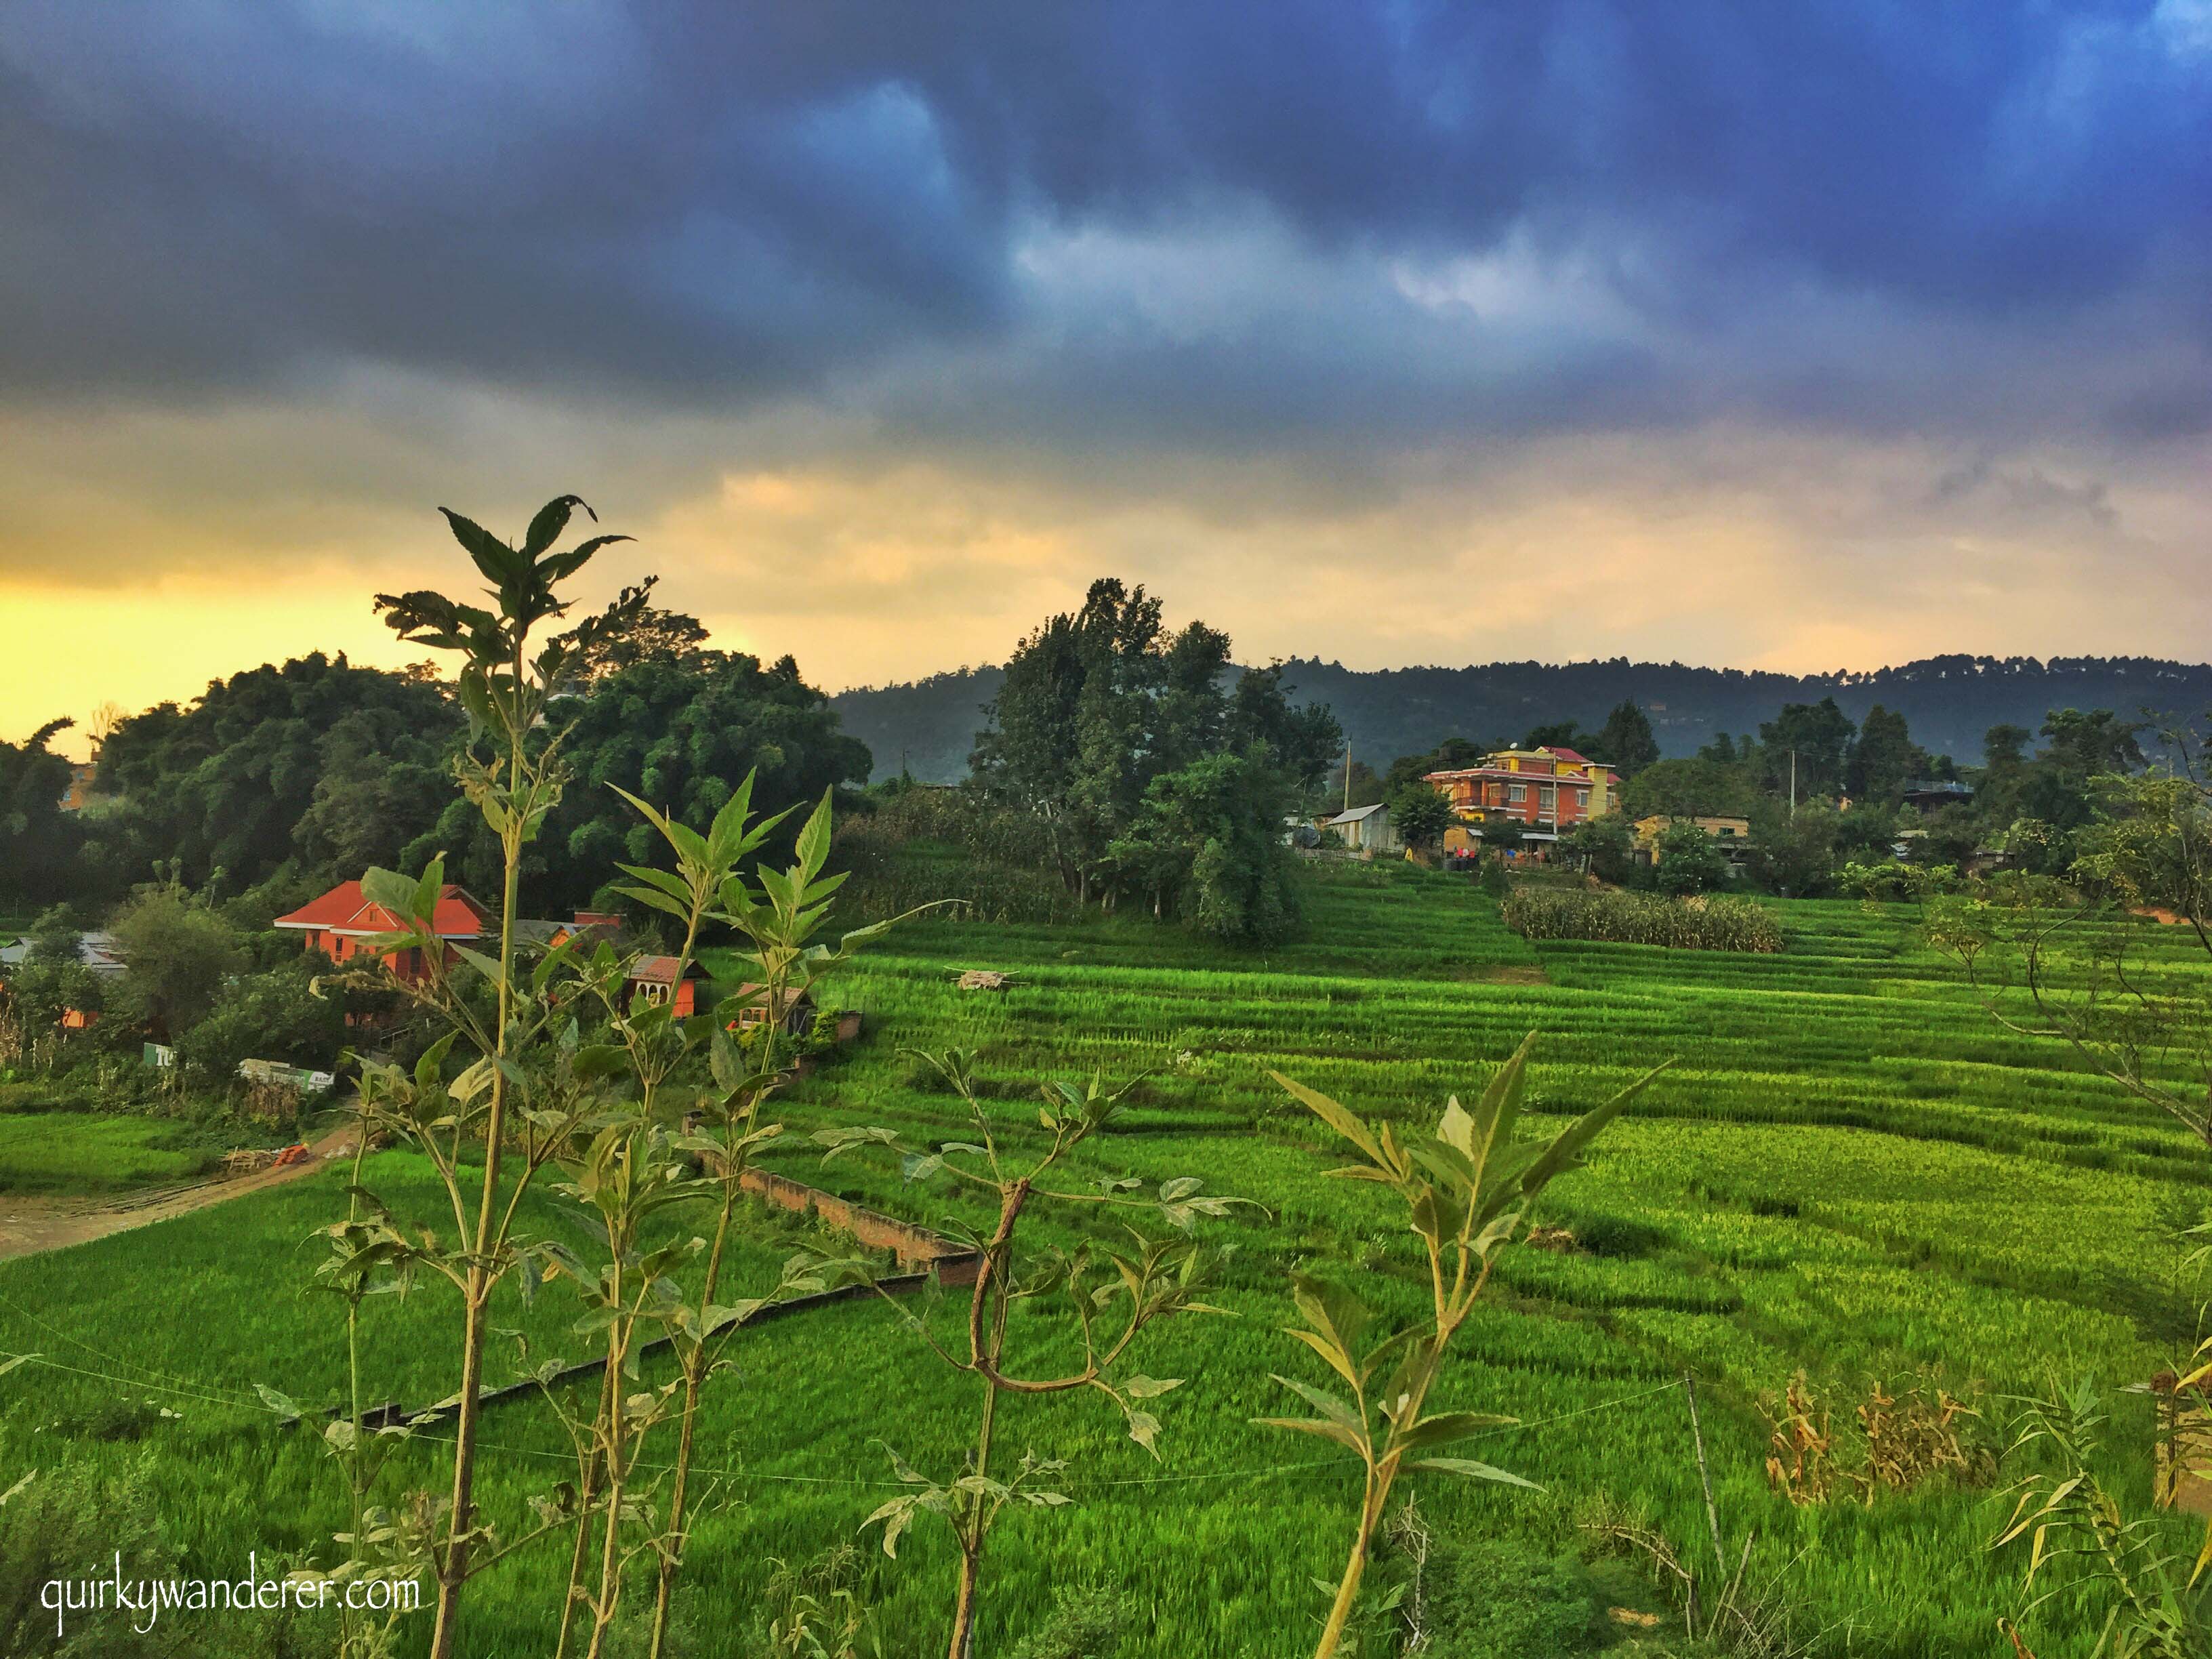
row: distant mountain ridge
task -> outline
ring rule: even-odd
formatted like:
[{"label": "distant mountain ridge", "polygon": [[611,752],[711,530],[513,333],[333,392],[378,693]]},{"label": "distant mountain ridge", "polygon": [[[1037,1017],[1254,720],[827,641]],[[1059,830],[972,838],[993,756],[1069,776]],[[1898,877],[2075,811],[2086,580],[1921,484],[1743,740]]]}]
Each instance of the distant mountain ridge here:
[{"label": "distant mountain ridge", "polygon": [[[1291,659],[1285,669],[1296,701],[1328,702],[1346,730],[1354,755],[1382,769],[1395,757],[1427,750],[1449,736],[1510,742],[1536,725],[1570,719],[1594,729],[1624,696],[1645,707],[1665,755],[1688,755],[1720,732],[1751,733],[1786,704],[1831,696],[1856,722],[1877,702],[1904,714],[1917,743],[1968,765],[1979,762],[1984,732],[2002,722],[2038,729],[2051,709],[2069,707],[2185,718],[2212,709],[2212,665],[2150,658],[1999,658],[1949,654],[1875,670],[1800,675],[1608,659],[1559,665],[1528,662],[1358,671],[1314,659]],[[878,780],[906,769],[921,781],[951,782],[967,775],[967,758],[1004,670],[988,665],[935,675],[916,682],[844,691],[830,698],[847,730],[870,745]]]}]

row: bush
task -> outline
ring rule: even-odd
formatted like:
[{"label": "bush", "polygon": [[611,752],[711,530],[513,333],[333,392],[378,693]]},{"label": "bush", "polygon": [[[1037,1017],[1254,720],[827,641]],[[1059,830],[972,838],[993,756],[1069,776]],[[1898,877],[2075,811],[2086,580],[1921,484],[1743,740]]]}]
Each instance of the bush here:
[{"label": "bush", "polygon": [[1052,1613],[1014,1649],[1013,1659],[1106,1659],[1119,1650],[1124,1633],[1135,1627],[1146,1615],[1144,1607],[1130,1590],[1102,1587],[1060,1589]]},{"label": "bush", "polygon": [[1692,821],[1682,818],[1668,825],[1658,838],[1654,848],[1654,884],[1665,892],[1680,896],[1709,891],[1724,886],[1730,878],[1730,866],[1713,836]]},{"label": "bush", "polygon": [[1671,948],[1771,952],[1783,949],[1782,933],[1771,912],[1748,900],[1701,896],[1674,899],[1616,890],[1586,891],[1517,887],[1500,909],[1506,926],[1528,940],[1577,939],[1660,945]]},{"label": "bush", "polygon": [[1602,1595],[1589,1569],[1571,1554],[1549,1558],[1503,1541],[1481,1541],[1438,1549],[1428,1566],[1424,1614],[1429,1639],[1423,1651],[1443,1659],[1554,1659],[1597,1650],[1609,1638]]},{"label": "bush", "polygon": [[[41,1605],[42,1590],[51,1582],[120,1576],[131,1583],[178,1576],[180,1558],[157,1522],[143,1468],[133,1465],[115,1474],[69,1467],[36,1471],[0,1508],[0,1655],[46,1655],[58,1659],[185,1658],[221,1653],[240,1659],[285,1651],[330,1650],[329,1632],[322,1630],[319,1641],[302,1641],[307,1619],[274,1614],[234,1621],[172,1613],[140,1632],[132,1616],[112,1610],[69,1613],[58,1644],[53,1611]],[[109,1440],[136,1439],[137,1431],[125,1423],[129,1413],[117,1412]],[[159,1408],[149,1405],[131,1409],[159,1421]],[[265,1555],[260,1562],[265,1577],[271,1563]]]},{"label": "bush", "polygon": [[314,1070],[331,1069],[345,1040],[343,1007],[335,997],[317,997],[307,989],[314,971],[309,963],[296,958],[270,971],[233,979],[223,987],[211,1012],[175,1040],[178,1056],[198,1081],[218,1089],[230,1085],[245,1060],[265,1060]]}]

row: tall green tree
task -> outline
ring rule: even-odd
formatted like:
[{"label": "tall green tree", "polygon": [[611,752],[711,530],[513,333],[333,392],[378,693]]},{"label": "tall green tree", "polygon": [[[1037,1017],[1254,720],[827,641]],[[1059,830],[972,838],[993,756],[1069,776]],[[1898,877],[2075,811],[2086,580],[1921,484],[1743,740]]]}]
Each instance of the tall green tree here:
[{"label": "tall green tree", "polygon": [[1634,836],[1627,816],[1619,811],[1578,823],[1561,837],[1560,847],[1565,854],[1581,861],[1583,867],[1601,881],[1617,884],[1627,880],[1634,869]]},{"label": "tall green tree", "polygon": [[1627,817],[1636,820],[1656,814],[1674,817],[1748,815],[1759,796],[1756,781],[1744,767],[1702,757],[1661,760],[1624,784],[1621,793],[1622,805]]},{"label": "tall green tree", "polygon": [[1246,754],[1216,753],[1153,779],[1136,821],[1109,848],[1109,863],[1121,877],[1151,897],[1155,914],[1180,915],[1199,931],[1234,942],[1255,945],[1276,943],[1291,934],[1299,915],[1289,852],[1279,828],[1294,797],[1285,775],[1262,750]]},{"label": "tall green tree", "polygon": [[224,994],[227,981],[249,965],[244,940],[222,920],[174,885],[145,888],[115,915],[109,926],[125,969],[109,1001],[110,1012],[146,1027],[157,1040],[171,1042],[200,1022]]},{"label": "tall green tree", "polygon": [[74,723],[60,718],[41,726],[21,744],[0,743],[0,895],[21,903],[59,898],[67,885],[80,830],[59,805],[71,782],[71,763],[48,747],[53,737]]},{"label": "tall green tree", "polygon": [[1830,696],[1815,703],[1787,703],[1774,720],[1762,723],[1759,732],[1767,792],[1783,797],[1790,793],[1794,756],[1796,799],[1802,801],[1820,795],[1837,796],[1844,793],[1845,775],[1856,727]]},{"label": "tall green tree", "polygon": [[1456,737],[1446,738],[1433,750],[1423,754],[1401,757],[1392,763],[1384,778],[1385,795],[1394,794],[1408,784],[1422,781],[1431,772],[1466,768],[1478,764],[1487,751],[1484,745],[1463,738]]},{"label": "tall green tree", "polygon": [[2064,781],[2080,785],[2100,775],[2125,775],[2142,771],[2146,761],[2138,739],[2146,727],[2142,722],[2123,722],[2112,710],[2100,709],[2086,714],[2070,708],[2051,712],[2040,731],[2047,744],[2040,757]]},{"label": "tall green tree", "polygon": [[1449,799],[1436,788],[1420,779],[1409,780],[1389,798],[1388,807],[1393,827],[1408,847],[1426,851],[1440,844],[1454,817]]},{"label": "tall green tree", "polygon": [[1604,762],[1627,780],[1660,759],[1660,750],[1647,714],[1632,699],[1625,699],[1612,710],[1594,740],[1597,750],[1592,757]]},{"label": "tall green tree", "polygon": [[1531,750],[1541,747],[1566,748],[1596,756],[1607,753],[1601,748],[1602,736],[1584,731],[1576,720],[1568,720],[1542,724],[1532,727],[1522,739],[1520,747]]},{"label": "tall green tree", "polygon": [[1854,799],[1879,804],[1894,803],[1911,780],[1929,775],[1935,763],[1925,750],[1912,741],[1905,718],[1878,703],[1870,708],[1861,726],[1845,769],[1845,789]]},{"label": "tall green tree", "polygon": [[1802,803],[1794,815],[1780,802],[1764,799],[1750,815],[1751,845],[1747,860],[1751,874],[1766,890],[1788,897],[1814,897],[1831,891],[1841,860],[1838,848],[1844,824],[1861,813],[1843,814],[1822,802]]},{"label": "tall green tree", "polygon": [[588,691],[616,672],[646,663],[665,663],[702,667],[724,654],[708,649],[708,631],[696,617],[641,604],[618,629],[601,629],[585,624],[558,637],[569,652],[568,684]]},{"label": "tall green tree", "polygon": [[[989,795],[1033,813],[1042,824],[1061,877],[1082,899],[1144,896],[1162,908],[1205,849],[1279,840],[1282,818],[1297,789],[1317,785],[1342,747],[1341,732],[1325,708],[1293,707],[1279,665],[1233,674],[1228,636],[1199,622],[1173,634],[1164,626],[1160,599],[1110,578],[1092,582],[1079,611],[1051,617],[1024,641],[1012,659],[972,757],[975,781]],[[1230,841],[1207,836],[1177,852],[1162,842],[1167,823],[1197,820],[1183,806],[1233,799],[1255,817]],[[1183,781],[1155,797],[1154,786],[1173,775]],[[1262,787],[1253,769],[1271,772],[1274,781]],[[1237,763],[1192,769],[1226,757]]]}]

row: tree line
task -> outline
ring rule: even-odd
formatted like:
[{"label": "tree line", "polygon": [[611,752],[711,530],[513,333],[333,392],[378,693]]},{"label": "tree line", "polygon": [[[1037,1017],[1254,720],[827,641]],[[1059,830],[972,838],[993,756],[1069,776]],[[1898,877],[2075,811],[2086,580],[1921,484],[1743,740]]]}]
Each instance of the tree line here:
[{"label": "tree line", "polygon": [[[472,808],[451,798],[451,783],[471,743],[456,684],[428,666],[393,673],[318,653],[234,674],[187,705],[167,702],[119,721],[101,744],[91,801],[80,811],[61,810],[70,766],[51,749],[59,720],[19,744],[0,744],[0,901],[31,909],[64,900],[96,912],[152,879],[169,880],[222,902],[252,893],[266,920],[371,866],[419,863],[443,852],[455,879],[479,892],[498,875],[497,848]],[[519,880],[525,909],[556,912],[592,902],[613,861],[647,851],[611,785],[692,815],[710,815],[752,774],[763,803],[778,808],[866,781],[872,760],[788,656],[767,665],[750,654],[709,649],[696,619],[643,605],[617,630],[576,655],[556,698],[574,778],[526,854]]]}]

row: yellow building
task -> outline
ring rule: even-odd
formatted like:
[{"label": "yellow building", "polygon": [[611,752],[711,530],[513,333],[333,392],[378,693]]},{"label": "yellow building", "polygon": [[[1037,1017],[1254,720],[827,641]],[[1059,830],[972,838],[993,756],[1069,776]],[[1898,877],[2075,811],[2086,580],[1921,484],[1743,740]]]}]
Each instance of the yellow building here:
[{"label": "yellow building", "polygon": [[1701,816],[1682,818],[1660,814],[1638,820],[1634,824],[1635,857],[1639,863],[1655,866],[1661,861],[1657,843],[1668,829],[1677,822],[1692,823],[1721,844],[1723,851],[1732,862],[1740,862],[1748,848],[1750,828],[1747,819],[1740,817]]}]

